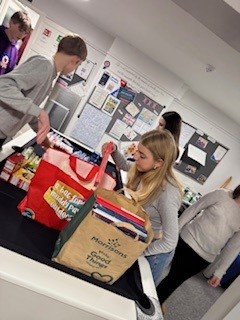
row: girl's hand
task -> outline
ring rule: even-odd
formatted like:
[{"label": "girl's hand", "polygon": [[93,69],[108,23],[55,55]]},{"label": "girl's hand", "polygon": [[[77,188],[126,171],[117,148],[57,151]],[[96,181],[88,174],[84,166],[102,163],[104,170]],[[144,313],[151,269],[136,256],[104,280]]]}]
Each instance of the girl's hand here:
[{"label": "girl's hand", "polygon": [[[107,142],[103,144],[102,146],[101,153],[102,151],[102,155],[103,157],[105,153],[108,146],[109,142]],[[117,148],[115,144],[113,142],[113,148],[112,152],[116,151]]]},{"label": "girl's hand", "polygon": [[221,279],[214,275],[208,280],[208,282],[212,287],[216,287],[220,285],[220,283]]}]

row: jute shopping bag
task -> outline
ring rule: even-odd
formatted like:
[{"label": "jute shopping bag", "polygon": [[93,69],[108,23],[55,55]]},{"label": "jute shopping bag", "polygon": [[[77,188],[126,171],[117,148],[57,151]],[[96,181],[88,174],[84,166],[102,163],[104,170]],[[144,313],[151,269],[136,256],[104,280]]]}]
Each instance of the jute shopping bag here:
[{"label": "jute shopping bag", "polygon": [[[56,243],[55,249],[52,257],[54,261],[93,277],[101,281],[111,284],[115,282],[139,257],[151,242],[153,238],[153,233],[148,215],[139,204],[134,201],[115,191],[111,191],[99,188],[95,192],[91,197],[82,207],[69,223],[64,230],[60,232],[59,238]],[[131,212],[140,217],[144,220],[144,228],[147,234],[146,241],[144,242],[130,236],[122,231],[123,230],[114,224],[108,223],[98,218],[93,209],[98,196]],[[128,226],[125,223],[123,226]]]},{"label": "jute shopping bag", "polygon": [[[86,162],[64,152],[49,148],[45,153],[35,174],[31,181],[29,189],[25,197],[18,206],[18,208],[22,214],[39,222],[47,226],[58,230],[62,230],[85,202],[93,193],[97,182],[105,188],[113,189],[116,184],[115,179],[104,172],[107,161],[108,153],[103,160],[104,160],[100,166]],[[99,181],[99,175],[101,175],[101,181]]]}]

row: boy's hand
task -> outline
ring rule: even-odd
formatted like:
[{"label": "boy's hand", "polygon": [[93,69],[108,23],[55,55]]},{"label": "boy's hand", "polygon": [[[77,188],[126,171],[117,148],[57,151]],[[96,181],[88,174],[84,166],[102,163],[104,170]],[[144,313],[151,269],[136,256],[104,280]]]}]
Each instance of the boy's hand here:
[{"label": "boy's hand", "polygon": [[51,142],[50,141],[47,136],[45,139],[41,144],[44,149],[51,148],[55,147],[53,146],[55,145]]},{"label": "boy's hand", "polygon": [[36,140],[38,144],[40,144],[44,141],[47,136],[48,133],[50,129],[50,125],[48,113],[44,110],[41,110],[41,111],[38,118],[38,130]]},{"label": "boy's hand", "polygon": [[214,275],[208,280],[208,282],[212,287],[216,287],[220,285],[220,283],[221,279]]}]

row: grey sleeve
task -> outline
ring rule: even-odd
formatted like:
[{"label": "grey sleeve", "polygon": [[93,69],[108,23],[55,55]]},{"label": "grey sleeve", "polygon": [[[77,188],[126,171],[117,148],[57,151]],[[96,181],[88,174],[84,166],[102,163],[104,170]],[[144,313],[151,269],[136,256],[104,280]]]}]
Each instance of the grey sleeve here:
[{"label": "grey sleeve", "polygon": [[24,96],[27,94],[36,86],[40,88],[45,78],[44,76],[47,72],[49,65],[49,61],[46,59],[40,59],[36,56],[31,58],[19,66],[11,72],[7,74],[0,77],[0,101],[3,107],[13,109],[11,110],[17,111],[24,114],[28,114],[33,116],[38,117],[41,110],[32,100],[31,98]]},{"label": "grey sleeve", "polygon": [[182,214],[179,219],[179,228],[180,232],[183,226],[184,226],[190,221],[200,212],[203,210],[207,209],[210,206],[214,205],[219,199],[219,190],[215,190],[207,194],[202,197],[195,203],[187,208]]},{"label": "grey sleeve", "polygon": [[181,203],[181,196],[179,190],[175,187],[174,192],[168,193],[164,199],[164,202],[162,201],[158,203],[158,209],[161,214],[162,228],[163,234],[161,239],[153,241],[143,253],[147,256],[162,253],[170,252],[175,249],[177,244],[179,235],[178,228],[178,211],[180,207]]},{"label": "grey sleeve", "polygon": [[[36,117],[32,119],[29,123],[29,124],[33,131],[34,130],[37,134],[38,128],[38,118]],[[41,112],[41,109],[40,110]]]},{"label": "grey sleeve", "polygon": [[206,277],[209,278],[213,275],[214,275],[221,279],[226,272],[227,270],[236,258],[240,252],[240,231],[236,233],[235,233],[231,239],[229,240],[220,253],[216,258],[203,272]]},{"label": "grey sleeve", "polygon": [[127,171],[129,170],[132,164],[132,162],[126,160],[122,153],[118,150],[114,151],[111,155],[116,165],[120,170]]}]

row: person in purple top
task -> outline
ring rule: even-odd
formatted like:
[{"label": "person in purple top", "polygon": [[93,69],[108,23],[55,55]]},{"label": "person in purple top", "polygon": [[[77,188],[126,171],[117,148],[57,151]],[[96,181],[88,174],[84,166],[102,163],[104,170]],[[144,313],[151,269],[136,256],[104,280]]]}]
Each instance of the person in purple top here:
[{"label": "person in purple top", "polygon": [[16,11],[11,17],[9,23],[9,27],[0,26],[0,75],[5,74],[13,70],[18,60],[18,49],[16,45],[18,41],[24,38],[32,29],[31,25],[31,21],[26,11]]}]

